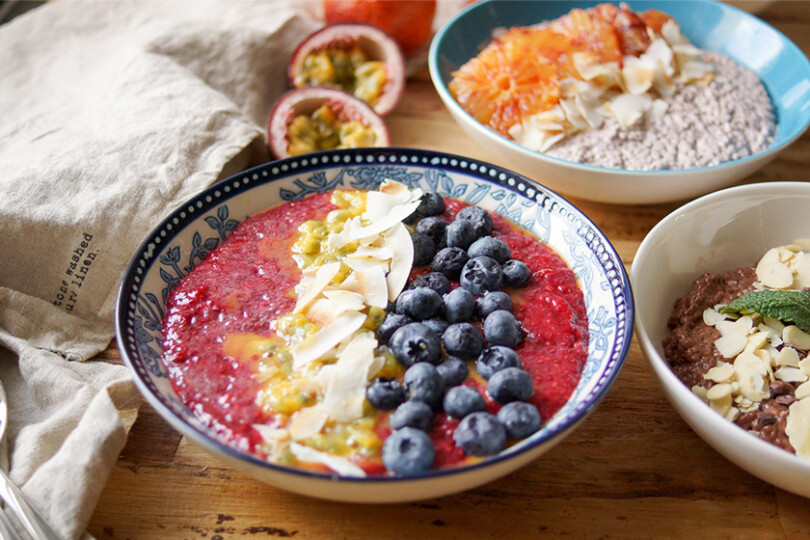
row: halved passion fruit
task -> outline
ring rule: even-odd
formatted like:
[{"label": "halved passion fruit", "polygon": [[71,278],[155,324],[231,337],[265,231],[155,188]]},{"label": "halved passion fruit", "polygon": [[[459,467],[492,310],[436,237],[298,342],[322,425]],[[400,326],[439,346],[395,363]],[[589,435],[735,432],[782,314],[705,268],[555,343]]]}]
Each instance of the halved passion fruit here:
[{"label": "halved passion fruit", "polygon": [[288,91],[279,98],[271,112],[268,121],[268,141],[270,149],[277,159],[316,151],[340,148],[379,147],[390,146],[390,141],[388,131],[381,117],[366,103],[341,90],[328,87],[305,87]]},{"label": "halved passion fruit", "polygon": [[307,86],[329,86],[341,89],[368,103],[379,115],[386,115],[395,108],[404,89],[406,76],[403,55],[395,41],[377,27],[356,23],[331,24],[314,33],[302,42],[293,54],[288,70],[290,84],[297,89]]}]

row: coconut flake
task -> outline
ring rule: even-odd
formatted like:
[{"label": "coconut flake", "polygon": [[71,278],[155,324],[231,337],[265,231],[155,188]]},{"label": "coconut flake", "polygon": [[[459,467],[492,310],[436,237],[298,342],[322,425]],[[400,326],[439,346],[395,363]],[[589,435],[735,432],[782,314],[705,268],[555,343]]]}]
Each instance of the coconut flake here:
[{"label": "coconut flake", "polygon": [[318,406],[314,406],[301,409],[293,414],[288,425],[290,436],[294,441],[300,441],[320,433],[328,419],[328,414]]},{"label": "coconut flake", "polygon": [[310,447],[294,442],[290,444],[290,449],[295,457],[302,462],[317,463],[322,464],[341,476],[346,476],[365,477],[366,473],[359,467],[346,458],[318,451]]},{"label": "coconut flake", "polygon": [[294,369],[298,369],[322,357],[362,327],[366,318],[365,314],[354,312],[347,312],[316,332],[303,341],[291,348]]},{"label": "coconut flake", "polygon": [[378,343],[372,332],[363,332],[355,336],[338,355],[338,360],[331,373],[322,404],[323,409],[331,419],[341,422],[347,422],[361,417],[363,413],[363,405],[369,370],[374,361],[374,351]]},{"label": "coconut flake", "polygon": [[366,305],[386,309],[388,302],[388,284],[386,279],[385,270],[382,265],[377,265],[361,270],[356,271],[354,274],[358,284],[358,292],[364,297]]},{"label": "coconut flake", "polygon": [[309,305],[323,290],[332,280],[337,274],[340,268],[340,262],[332,262],[324,265],[319,268],[315,275],[315,279],[308,285],[304,294],[300,296],[293,311],[295,313],[302,313]]},{"label": "coconut flake", "polygon": [[401,223],[391,229],[386,236],[387,241],[393,249],[394,253],[391,261],[391,267],[386,279],[388,291],[388,300],[394,302],[407,283],[413,264],[414,250],[410,234],[403,224]]},{"label": "coconut flake", "polygon": [[620,94],[609,103],[609,109],[613,114],[618,122],[625,127],[629,127],[633,125],[643,116],[645,112],[651,105],[651,98],[647,95]]}]

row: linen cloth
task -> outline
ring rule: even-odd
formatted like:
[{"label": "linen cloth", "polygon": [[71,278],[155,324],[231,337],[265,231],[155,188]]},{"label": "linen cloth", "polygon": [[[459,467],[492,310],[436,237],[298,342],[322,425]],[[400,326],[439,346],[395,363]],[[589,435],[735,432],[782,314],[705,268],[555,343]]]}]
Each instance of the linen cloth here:
[{"label": "linen cloth", "polygon": [[286,64],[292,50],[317,24],[296,9],[295,1],[57,1],[37,8],[0,27],[0,373],[10,404],[7,438],[11,476],[62,537],[81,537],[136,415],[140,400],[126,368],[92,359],[114,338],[113,313],[117,287],[132,254],[147,234],[171,210],[203,188],[246,167],[268,160],[263,128],[272,103],[286,88]]}]

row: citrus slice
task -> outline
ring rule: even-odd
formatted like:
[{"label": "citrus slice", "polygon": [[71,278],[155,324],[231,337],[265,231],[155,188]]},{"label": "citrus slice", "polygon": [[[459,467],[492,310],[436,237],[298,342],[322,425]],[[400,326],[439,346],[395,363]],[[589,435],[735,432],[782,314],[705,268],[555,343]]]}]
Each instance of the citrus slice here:
[{"label": "citrus slice", "polygon": [[557,68],[551,61],[538,53],[538,43],[556,41],[563,43],[564,38],[556,34],[541,36],[544,32],[527,28],[515,28],[491,43],[477,56],[458,69],[449,85],[450,91],[461,106],[483,124],[503,135],[508,136],[507,130],[526,117],[551,107],[560,99],[559,81],[556,76]]}]

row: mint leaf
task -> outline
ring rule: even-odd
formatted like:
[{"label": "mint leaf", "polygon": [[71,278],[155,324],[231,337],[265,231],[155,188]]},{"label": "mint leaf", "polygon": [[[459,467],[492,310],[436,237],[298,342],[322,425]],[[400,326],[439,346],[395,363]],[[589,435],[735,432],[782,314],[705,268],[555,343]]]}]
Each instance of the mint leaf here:
[{"label": "mint leaf", "polygon": [[803,331],[810,334],[810,291],[784,290],[756,290],[748,293],[719,308],[720,312],[731,315],[739,315],[740,311],[754,312],[766,317],[776,319],[784,323],[793,323]]}]

